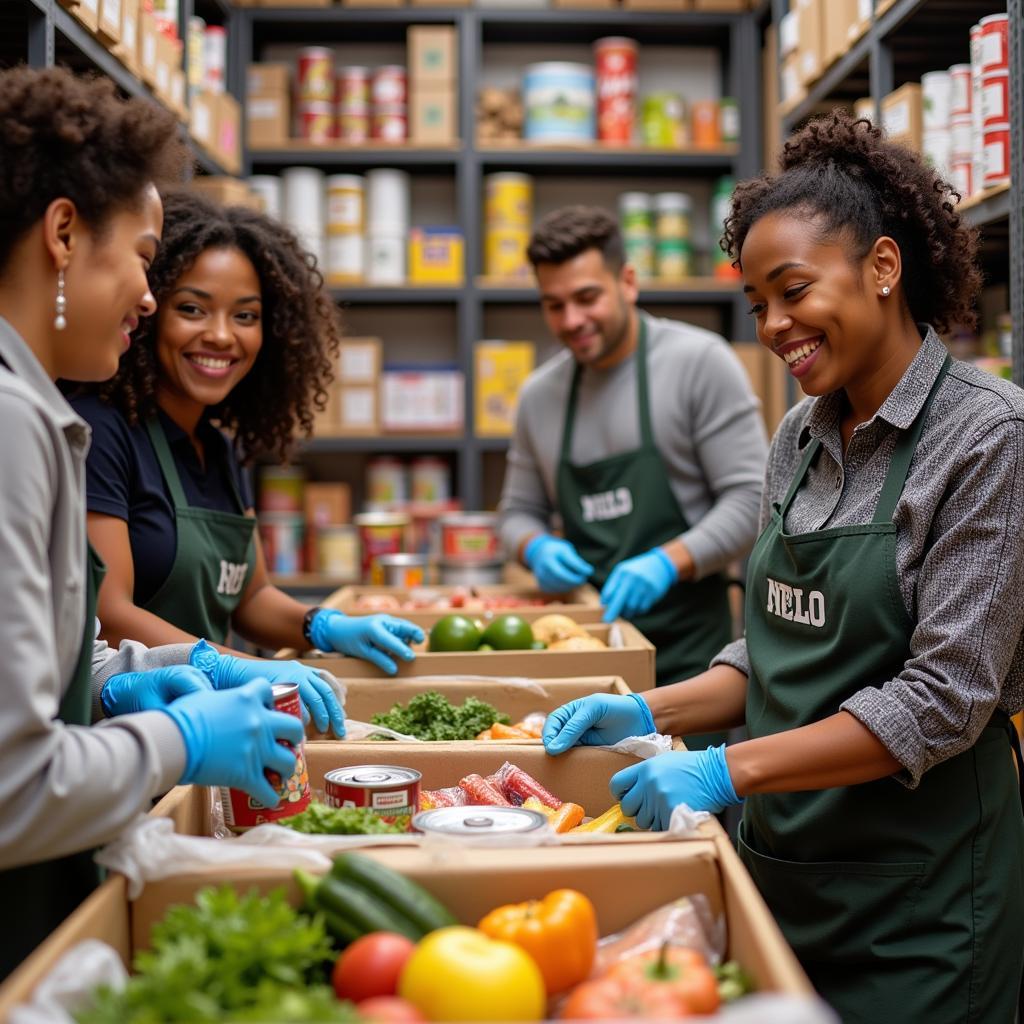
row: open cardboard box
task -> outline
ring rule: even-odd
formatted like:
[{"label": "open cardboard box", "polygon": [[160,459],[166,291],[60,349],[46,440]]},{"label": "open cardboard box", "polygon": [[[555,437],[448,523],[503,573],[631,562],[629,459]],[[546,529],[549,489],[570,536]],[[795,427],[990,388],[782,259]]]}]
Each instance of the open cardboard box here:
[{"label": "open cardboard box", "polygon": [[[408,678],[388,680],[351,679],[346,681],[347,690],[345,706],[346,717],[357,721],[369,722],[374,714],[388,711],[396,703],[406,704],[418,694],[430,690],[440,693],[455,705],[462,705],[468,697],[476,697],[508,715],[513,724],[533,712],[549,712],[569,701],[596,693],[626,695],[631,692],[622,679],[614,676],[561,679],[536,679],[531,681],[544,689],[547,695],[542,696],[533,689],[494,679],[485,681],[455,678],[451,680],[431,681]],[[324,740],[332,737],[315,731],[315,727],[310,722],[307,726],[307,739]],[[535,744],[540,740],[523,740],[518,742]]]},{"label": "open cardboard box", "polygon": [[[613,624],[592,623],[582,626],[587,633],[609,644],[612,629],[618,630],[622,645],[591,651],[562,651],[540,650],[475,652],[419,652],[414,662],[399,663],[397,678],[406,679],[427,676],[517,676],[531,678],[567,678],[615,675],[621,677],[633,692],[643,692],[655,687],[655,648],[634,625],[621,620]],[[330,672],[347,683],[356,678],[390,679],[376,667],[367,661],[330,654],[315,658],[302,657],[304,663]]]},{"label": "open cardboard box", "polygon": [[[633,849],[627,869],[620,851],[610,846],[535,849],[527,859],[519,851],[472,849],[445,852],[440,858],[425,857],[422,851],[398,848],[367,850],[367,855],[407,875],[433,893],[463,922],[472,926],[499,904],[537,898],[557,888],[570,887],[586,893],[596,907],[601,935],[609,935],[630,925],[643,915],[677,898],[700,893],[706,896],[713,912],[726,915],[728,957],[737,959],[752,977],[758,990],[810,996],[811,986],[724,834],[712,838]],[[146,947],[153,927],[173,904],[192,901],[199,888],[228,882],[239,889],[266,892],[283,887],[296,905],[301,897],[290,871],[251,869],[234,871],[226,878],[222,869],[211,868],[148,884],[136,902],[128,903],[124,879],[116,875],[102,886],[0,986],[0,1022],[16,1004],[25,1001],[68,949],[89,937],[112,944],[127,965],[136,951]]]}]

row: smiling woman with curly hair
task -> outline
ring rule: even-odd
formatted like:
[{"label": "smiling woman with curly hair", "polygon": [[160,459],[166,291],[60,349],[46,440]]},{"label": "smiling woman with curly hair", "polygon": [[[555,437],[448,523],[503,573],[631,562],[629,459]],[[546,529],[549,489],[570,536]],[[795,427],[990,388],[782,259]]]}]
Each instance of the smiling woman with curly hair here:
[{"label": "smiling woman with curly hair", "polygon": [[[308,608],[270,584],[255,524],[252,499],[240,467],[262,454],[284,459],[297,435],[310,433],[315,410],[323,407],[340,336],[339,318],[314,261],[291,232],[271,218],[245,208],[219,206],[191,192],[165,195],[163,240],[148,274],[158,313],[138,326],[115,379],[73,403],[94,431],[87,464],[88,536],[110,568],[98,599],[104,639],[115,645],[127,636],[156,645],[203,637],[222,645],[231,630],[264,647],[315,647],[368,659],[390,674],[397,670],[392,657],[413,658],[406,641],[423,639],[417,627],[383,615],[351,619],[335,611]],[[321,729],[327,718],[312,710]]]}]

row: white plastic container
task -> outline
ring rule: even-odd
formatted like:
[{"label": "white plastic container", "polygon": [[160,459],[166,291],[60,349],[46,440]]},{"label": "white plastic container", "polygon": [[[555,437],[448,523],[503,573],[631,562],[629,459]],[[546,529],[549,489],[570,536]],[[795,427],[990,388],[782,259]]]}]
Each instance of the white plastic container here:
[{"label": "white plastic container", "polygon": [[411,184],[408,173],[395,169],[384,169],[370,170],[366,176],[366,216],[367,230],[370,236],[406,236],[410,225]]},{"label": "white plastic container", "polygon": [[406,269],[406,261],[407,243],[404,235],[372,235],[367,239],[366,254],[366,279],[369,284],[385,286],[400,286],[405,284],[407,274]]},{"label": "white plastic container", "polygon": [[265,214],[280,221],[282,213],[282,179],[275,175],[253,175],[248,178],[247,182],[250,189],[262,198]]},{"label": "white plastic container", "polygon": [[951,131],[947,128],[941,129],[924,130],[922,138],[922,153],[938,174],[944,177],[949,177],[952,152],[952,138]]},{"label": "white plastic container", "polygon": [[594,141],[596,134],[594,70],[588,65],[566,62],[544,62],[530,65],[525,69],[522,91],[525,109],[524,138],[531,142],[560,143],[574,143]]},{"label": "white plastic container", "polygon": [[283,194],[283,222],[297,233],[302,234],[319,236],[323,234],[325,217],[325,192],[323,171],[310,167],[289,167],[281,175]]},{"label": "white plastic container", "polygon": [[950,115],[951,121],[959,116],[970,114],[972,107],[971,64],[967,63],[952,65],[948,70],[951,82]]},{"label": "white plastic container", "polygon": [[948,129],[951,120],[952,78],[949,71],[935,71],[924,74],[921,79],[922,93],[922,125],[925,132],[935,130]]},{"label": "white plastic container", "polygon": [[365,239],[359,233],[328,235],[326,241],[326,276],[329,284],[336,285],[362,282],[366,274]]}]

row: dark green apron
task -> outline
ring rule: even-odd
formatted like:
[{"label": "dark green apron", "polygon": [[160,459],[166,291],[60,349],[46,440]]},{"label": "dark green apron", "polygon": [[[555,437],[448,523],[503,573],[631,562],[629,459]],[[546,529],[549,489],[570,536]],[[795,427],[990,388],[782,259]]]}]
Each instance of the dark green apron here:
[{"label": "dark green apron", "polygon": [[[814,985],[847,1024],[1012,1024],[1024,956],[1024,828],[1017,780],[1007,743],[1006,716],[999,711],[971,749],[930,769],[913,791],[892,778],[821,791],[752,795],[746,800],[740,834],[740,854]],[[786,495],[759,538],[750,559],[746,605],[747,644],[751,666],[745,723],[752,739],[794,729],[832,716],[853,693],[896,677],[911,657],[910,640],[914,627],[901,598],[895,554],[896,531],[892,517],[933,398],[949,367],[948,358],[913,426],[899,437],[872,523],[787,535],[784,518],[821,445],[812,441]]]},{"label": "dark green apron", "polygon": [[[78,906],[100,882],[100,870],[93,860],[93,850],[87,850],[48,861],[40,862],[0,872],[0,891],[3,904],[3,918],[8,924],[0,933],[0,979],[4,978]],[[72,677],[59,706],[57,718],[68,725],[87,726],[91,724],[92,694],[92,663],[97,595],[105,570],[103,562],[89,544],[87,552],[87,568],[85,622],[82,644]]]},{"label": "dark green apron", "polygon": [[[557,503],[562,515],[565,534],[583,558],[595,567],[593,582],[600,590],[616,564],[679,537],[690,527],[672,491],[662,458],[655,445],[649,410],[646,324],[641,316],[636,359],[641,448],[584,465],[574,465],[571,460],[573,430],[582,368],[575,367],[564,425],[557,475]],[[656,685],[664,685],[706,672],[712,658],[731,640],[731,621],[725,578],[717,573],[699,581],[675,583],[656,606],[630,621],[657,647]],[[695,750],[725,739],[725,733],[686,737],[686,744]],[[617,410],[608,409],[607,416],[619,415]]]},{"label": "dark green apron", "polygon": [[239,511],[232,513],[193,507],[188,504],[166,435],[158,419],[153,417],[146,425],[174,506],[176,533],[176,554],[170,573],[157,591],[142,607],[194,636],[205,638],[212,643],[223,644],[227,639],[232,617],[255,567],[256,553],[254,540],[255,518],[246,515],[231,473],[226,474]]}]

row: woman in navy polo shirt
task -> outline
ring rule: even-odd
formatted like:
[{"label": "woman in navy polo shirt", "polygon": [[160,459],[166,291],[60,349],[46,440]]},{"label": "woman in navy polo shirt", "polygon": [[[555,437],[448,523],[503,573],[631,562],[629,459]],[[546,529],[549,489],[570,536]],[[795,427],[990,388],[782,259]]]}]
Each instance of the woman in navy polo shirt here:
[{"label": "woman in navy polo shirt", "polygon": [[[310,431],[317,400],[322,400],[339,337],[336,307],[322,289],[322,278],[292,233],[270,218],[241,207],[219,207],[191,192],[165,196],[163,240],[148,277],[159,308],[156,316],[141,323],[115,377],[93,394],[77,398],[74,407],[92,426],[93,438],[86,469],[89,537],[110,568],[98,598],[105,640],[113,644],[128,636],[155,646],[200,637],[222,645],[231,629],[262,647],[314,647],[367,659],[389,674],[396,672],[394,658],[413,659],[408,642],[423,640],[416,625],[387,616],[349,617],[332,610],[309,608],[270,584],[255,524],[252,496],[239,463],[263,454],[285,457],[296,434]],[[328,708],[306,701],[322,730],[334,706],[329,693],[320,690]],[[221,658],[223,671],[244,672],[247,662]],[[342,729],[340,709],[329,717]],[[206,657],[219,659],[212,646]]]}]

